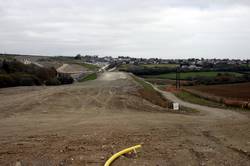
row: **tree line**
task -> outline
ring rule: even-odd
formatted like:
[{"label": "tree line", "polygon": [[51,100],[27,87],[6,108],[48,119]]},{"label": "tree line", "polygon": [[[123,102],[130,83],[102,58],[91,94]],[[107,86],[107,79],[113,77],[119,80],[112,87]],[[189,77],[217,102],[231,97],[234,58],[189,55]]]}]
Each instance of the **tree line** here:
[{"label": "tree line", "polygon": [[31,64],[26,65],[16,60],[2,60],[4,61],[0,61],[0,88],[7,87],[22,86],[43,85],[53,85],[70,84],[74,81],[72,77],[68,76],[58,76],[57,73],[56,69],[52,67],[51,68],[41,67]]}]

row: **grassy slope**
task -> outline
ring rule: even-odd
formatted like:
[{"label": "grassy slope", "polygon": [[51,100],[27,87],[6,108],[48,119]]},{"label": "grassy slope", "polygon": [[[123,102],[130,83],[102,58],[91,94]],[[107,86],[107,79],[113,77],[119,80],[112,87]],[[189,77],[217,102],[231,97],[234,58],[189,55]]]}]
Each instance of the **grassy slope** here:
[{"label": "grassy slope", "polygon": [[[201,76],[212,77],[216,77],[218,73],[224,73],[222,72],[188,72],[186,73],[181,73],[180,75],[182,80],[183,79],[187,79],[189,77]],[[150,77],[154,78],[169,79],[175,79],[176,77],[176,73],[167,73],[169,74],[165,74],[150,76]],[[224,72],[227,73],[233,74],[237,76],[242,76],[242,74],[234,72]]]},{"label": "grassy slope", "polygon": [[141,85],[142,85],[144,89],[152,91],[155,91],[152,86],[141,79],[133,75],[132,74],[133,79]]},{"label": "grassy slope", "polygon": [[91,73],[93,74],[90,74],[78,81],[81,82],[92,80],[95,80],[97,78],[97,74],[95,73]]},{"label": "grassy slope", "polygon": [[168,101],[158,92],[149,84],[141,79],[133,75],[132,74],[132,78],[137,82],[144,88],[142,89],[140,89],[139,92],[140,96],[145,99],[156,105],[158,105],[162,107],[165,107],[166,108],[170,106],[170,102]]},{"label": "grassy slope", "polygon": [[[154,89],[151,85],[139,78],[133,75],[132,74],[133,79],[141,85],[142,85],[145,90],[146,91],[152,95],[150,96],[146,95],[141,97],[143,97],[147,100],[148,100],[153,103],[157,105],[163,106],[160,104],[162,104],[161,102],[167,103],[168,104],[164,106],[167,107],[165,106],[170,107],[171,103],[171,102],[166,100],[161,94]],[[188,113],[195,113],[200,112],[194,109],[181,106],[181,111]],[[156,100],[153,100],[154,99]]]},{"label": "grassy slope", "polygon": [[222,104],[211,101],[198,97],[187,92],[181,91],[175,94],[175,95],[181,99],[188,102],[197,104],[202,105],[204,105],[214,107],[222,107]]},{"label": "grassy slope", "polygon": [[51,59],[56,61],[72,64],[77,64],[82,66],[90,70],[95,70],[99,68],[97,65],[85,63],[81,60],[74,59],[74,57],[51,57]]},{"label": "grassy slope", "polygon": [[100,68],[97,66],[97,65],[85,63],[74,63],[80,65],[90,70],[96,70]]}]

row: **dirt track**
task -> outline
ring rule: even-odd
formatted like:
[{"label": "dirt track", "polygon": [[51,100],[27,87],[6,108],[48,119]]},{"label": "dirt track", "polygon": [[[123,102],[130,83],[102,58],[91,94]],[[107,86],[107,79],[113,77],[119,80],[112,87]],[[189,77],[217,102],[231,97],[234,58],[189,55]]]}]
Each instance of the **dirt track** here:
[{"label": "dirt track", "polygon": [[[190,103],[183,101],[175,96],[175,95],[169,92],[160,90],[156,88],[155,89],[161,93],[169,100],[173,102],[179,103],[181,105],[189,108],[193,108],[193,109],[201,111],[205,116],[201,117],[202,118],[214,120],[215,119],[219,120],[224,119],[242,120],[244,120],[243,121],[248,119],[246,116],[232,110],[227,109],[211,108],[213,107],[204,106],[196,104]],[[208,117],[209,115],[209,119]]]},{"label": "dirt track", "polygon": [[23,87],[0,89],[0,165],[15,165],[19,160],[22,165],[103,165],[106,159],[116,152],[122,149],[139,143],[143,144],[143,148],[136,158],[127,157],[123,157],[117,160],[113,165],[147,165],[151,166],[156,165],[241,165],[249,165],[250,161],[250,130],[249,114],[245,113],[244,114],[225,110],[216,110],[208,108],[204,109],[200,107],[201,113],[188,115],[169,113],[135,95],[139,86],[127,74],[118,72],[110,73],[105,73],[96,80],[74,85],[53,87]]}]

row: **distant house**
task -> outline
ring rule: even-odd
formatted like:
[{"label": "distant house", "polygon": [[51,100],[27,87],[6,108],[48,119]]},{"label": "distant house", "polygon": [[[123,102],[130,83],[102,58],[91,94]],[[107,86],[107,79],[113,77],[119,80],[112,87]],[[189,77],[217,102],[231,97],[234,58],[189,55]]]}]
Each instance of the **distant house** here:
[{"label": "distant house", "polygon": [[26,65],[28,65],[32,63],[29,59],[22,59],[21,62]]}]

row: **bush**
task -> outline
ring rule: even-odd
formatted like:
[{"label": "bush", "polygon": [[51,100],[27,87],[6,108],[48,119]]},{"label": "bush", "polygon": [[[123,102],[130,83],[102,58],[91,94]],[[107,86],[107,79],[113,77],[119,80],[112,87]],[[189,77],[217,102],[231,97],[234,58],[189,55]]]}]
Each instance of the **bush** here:
[{"label": "bush", "polygon": [[62,84],[71,84],[75,81],[74,80],[71,76],[65,76],[67,75],[58,77],[58,79],[61,83]]},{"label": "bush", "polygon": [[15,61],[6,61],[4,60],[2,65],[2,69],[6,71],[8,73],[20,72],[24,72],[25,70],[25,65],[20,62],[13,60]]},{"label": "bush", "polygon": [[0,88],[4,87],[23,86],[41,85],[45,83],[47,85],[55,85],[66,84],[70,84],[74,82],[73,78],[70,76],[61,76],[57,79],[57,72],[55,68],[45,68],[37,66],[32,64],[28,65],[23,64],[20,62],[13,60],[15,61],[8,61],[4,60],[1,64],[0,69]]},{"label": "bush", "polygon": [[54,68],[40,68],[36,69],[36,72],[33,72],[37,77],[44,81],[55,78],[57,74],[56,69]]},{"label": "bush", "polygon": [[28,86],[37,85],[41,85],[41,83],[40,79],[37,78],[37,77],[30,74],[22,73],[12,73],[14,74],[10,74],[14,81],[16,87],[17,86]]},{"label": "bush", "polygon": [[47,68],[39,67],[33,64],[26,65],[21,63],[22,62],[14,61],[3,61],[2,66],[0,70],[4,71],[5,72],[10,74],[15,73],[24,73],[33,75],[40,79],[40,80],[45,81],[50,79],[56,77],[57,73],[56,69],[52,67],[53,68]]},{"label": "bush", "polygon": [[5,74],[1,74],[0,77],[0,88],[12,86],[14,86],[14,82],[13,78],[9,75]]},{"label": "bush", "polygon": [[21,77],[19,81],[19,85],[24,86],[30,86],[35,85],[35,83],[32,77]]},{"label": "bush", "polygon": [[57,78],[53,78],[48,80],[44,83],[49,86],[54,85],[60,85],[61,83]]},{"label": "bush", "polygon": [[5,87],[22,86],[28,86],[37,85],[41,85],[41,81],[36,77],[32,75],[23,73],[15,73],[11,74],[1,74],[0,77],[0,86],[1,88]]}]

